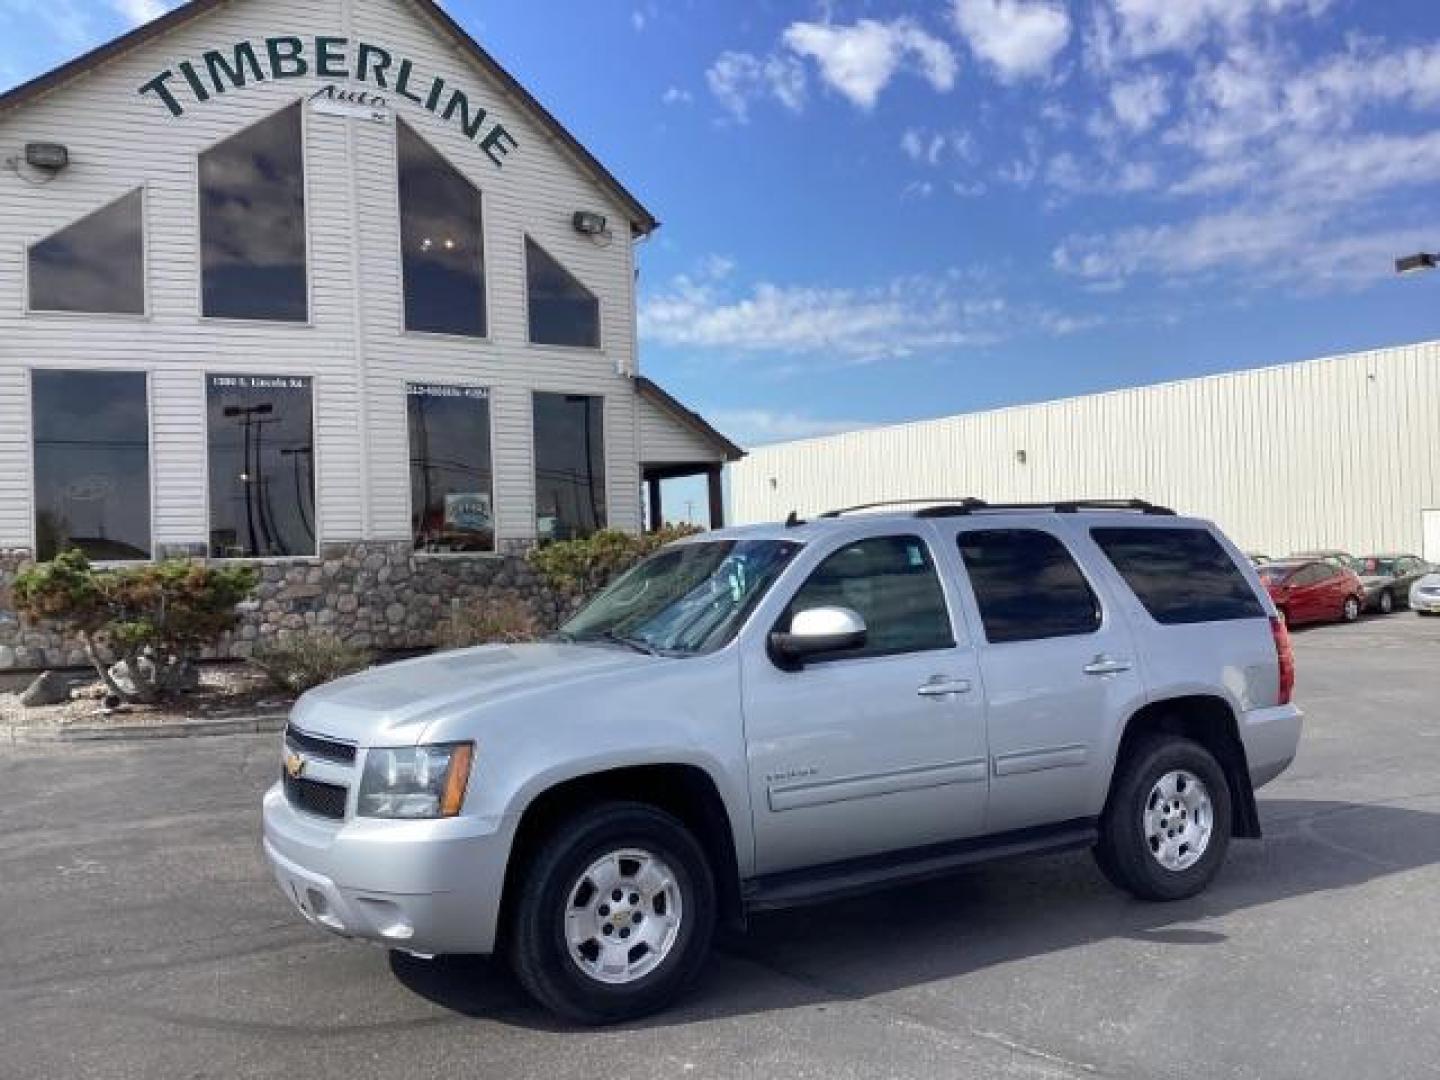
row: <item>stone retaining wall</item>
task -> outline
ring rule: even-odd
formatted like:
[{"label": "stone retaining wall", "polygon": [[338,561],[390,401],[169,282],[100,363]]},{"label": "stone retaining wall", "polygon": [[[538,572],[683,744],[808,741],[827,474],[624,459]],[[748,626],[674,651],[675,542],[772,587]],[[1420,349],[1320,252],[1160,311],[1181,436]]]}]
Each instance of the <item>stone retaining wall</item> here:
[{"label": "stone retaining wall", "polygon": [[[258,564],[263,578],[254,599],[242,607],[240,626],[216,649],[216,658],[246,658],[259,642],[278,636],[282,631],[325,630],[356,646],[380,650],[429,648],[438,644],[453,611],[517,595],[529,603],[544,626],[555,626],[570,611],[570,602],[552,593],[527,564],[523,543],[498,556],[417,556],[409,542],[326,544],[319,559]],[[79,644],[23,622],[15,613],[10,591],[17,574],[31,561],[29,551],[0,550],[0,671],[84,666],[88,662]],[[194,551],[176,547],[160,553],[165,556],[195,556]]]}]

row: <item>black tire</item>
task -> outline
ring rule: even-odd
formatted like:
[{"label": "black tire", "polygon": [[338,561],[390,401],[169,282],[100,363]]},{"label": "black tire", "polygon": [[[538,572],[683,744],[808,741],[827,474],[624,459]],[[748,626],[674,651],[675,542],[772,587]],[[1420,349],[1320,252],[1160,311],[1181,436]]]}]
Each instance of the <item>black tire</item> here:
[{"label": "black tire", "polygon": [[1385,615],[1392,614],[1396,607],[1394,595],[1390,590],[1385,590],[1380,594],[1377,604],[1377,608],[1380,614]]},{"label": "black tire", "polygon": [[[670,1005],[700,971],[709,952],[716,918],[716,892],[712,870],[702,847],[679,820],[647,804],[616,802],[600,804],[565,821],[544,841],[525,872],[516,901],[510,935],[510,963],[520,983],[539,1004],[565,1019],[587,1025],[610,1024],[643,1016]],[[683,914],[671,948],[654,970],[624,985],[607,984],[587,974],[571,956],[566,933],[566,913],[573,900],[569,892],[592,864],[609,853],[636,848],[656,855],[673,871]]]},{"label": "black tire", "polygon": [[[1108,804],[1101,823],[1101,839],[1094,852],[1098,865],[1112,883],[1142,900],[1163,902],[1190,898],[1207,888],[1223,863],[1229,845],[1232,823],[1232,796],[1223,770],[1207,749],[1193,741],[1179,736],[1158,734],[1142,737],[1131,747],[1117,767]],[[1185,869],[1169,869],[1160,862],[1147,841],[1144,825],[1148,799],[1161,778],[1175,771],[1186,771],[1202,782],[1211,802],[1211,826],[1207,845],[1198,861]]]},{"label": "black tire", "polygon": [[1348,623],[1353,623],[1359,620],[1364,607],[1363,599],[1351,595],[1344,600],[1341,611],[1341,621]]}]

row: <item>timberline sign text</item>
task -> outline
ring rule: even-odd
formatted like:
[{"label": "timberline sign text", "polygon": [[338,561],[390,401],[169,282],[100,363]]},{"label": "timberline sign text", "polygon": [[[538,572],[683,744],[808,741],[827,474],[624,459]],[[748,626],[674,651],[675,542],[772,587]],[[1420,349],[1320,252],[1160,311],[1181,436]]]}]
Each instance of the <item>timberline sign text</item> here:
[{"label": "timberline sign text", "polygon": [[503,124],[491,121],[488,111],[463,90],[449,85],[442,76],[421,72],[413,61],[379,46],[342,37],[317,37],[277,36],[254,42],[245,40],[227,49],[208,50],[200,58],[181,61],[140,86],[139,95],[161,102],[173,117],[182,117],[190,106],[254,83],[295,79],[349,80],[403,98],[460,128],[498,166],[503,166],[505,157],[519,145]]}]

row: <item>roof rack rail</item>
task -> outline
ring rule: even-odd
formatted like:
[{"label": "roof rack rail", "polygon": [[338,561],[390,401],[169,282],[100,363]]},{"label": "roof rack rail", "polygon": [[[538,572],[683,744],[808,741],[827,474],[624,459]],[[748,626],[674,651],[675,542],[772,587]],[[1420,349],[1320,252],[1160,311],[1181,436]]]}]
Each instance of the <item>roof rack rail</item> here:
[{"label": "roof rack rail", "polygon": [[832,510],[818,516],[818,520],[833,520],[849,514],[889,507],[907,507],[920,505],[941,504],[945,507],[955,507],[980,508],[986,505],[983,501],[970,497],[934,497],[930,498],[915,498],[884,500]]},{"label": "roof rack rail", "polygon": [[1124,500],[1112,499],[1081,499],[1043,502],[989,503],[973,500],[973,505],[936,506],[918,511],[916,516],[923,518],[937,518],[961,516],[976,512],[993,511],[1050,511],[1055,513],[1070,514],[1092,510],[1131,512],[1154,516],[1178,516],[1174,510],[1139,499]]}]

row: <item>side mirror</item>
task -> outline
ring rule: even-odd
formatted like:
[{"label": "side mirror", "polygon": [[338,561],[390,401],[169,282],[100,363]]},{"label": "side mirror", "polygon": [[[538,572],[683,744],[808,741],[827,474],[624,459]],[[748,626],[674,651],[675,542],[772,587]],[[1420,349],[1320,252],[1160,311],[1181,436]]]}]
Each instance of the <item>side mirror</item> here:
[{"label": "side mirror", "polygon": [[821,607],[798,612],[793,616],[789,632],[773,632],[770,638],[771,647],[779,658],[792,663],[801,663],[810,658],[863,646],[867,638],[867,629],[863,618],[852,609],[841,607]]}]

